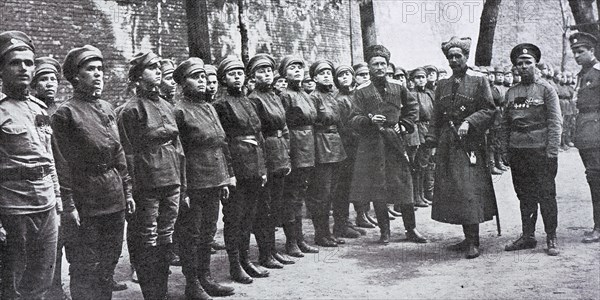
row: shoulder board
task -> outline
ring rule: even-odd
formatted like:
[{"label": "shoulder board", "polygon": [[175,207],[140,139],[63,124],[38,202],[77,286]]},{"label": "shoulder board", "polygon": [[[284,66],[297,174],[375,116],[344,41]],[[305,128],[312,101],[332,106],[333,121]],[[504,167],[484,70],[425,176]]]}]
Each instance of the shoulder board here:
[{"label": "shoulder board", "polygon": [[368,86],[372,83],[371,82],[370,80],[368,81],[367,81],[357,87],[356,86],[356,90],[359,90]]},{"label": "shoulder board", "polygon": [[31,101],[37,104],[41,107],[45,109],[47,109],[48,108],[46,104],[42,101],[33,96],[30,95],[29,98]]},{"label": "shoulder board", "polygon": [[600,71],[600,62],[599,62],[595,64],[594,64],[593,68]]},{"label": "shoulder board", "polygon": [[480,77],[484,77],[484,74],[477,72],[476,72],[471,69],[467,69],[466,74],[471,76]]}]

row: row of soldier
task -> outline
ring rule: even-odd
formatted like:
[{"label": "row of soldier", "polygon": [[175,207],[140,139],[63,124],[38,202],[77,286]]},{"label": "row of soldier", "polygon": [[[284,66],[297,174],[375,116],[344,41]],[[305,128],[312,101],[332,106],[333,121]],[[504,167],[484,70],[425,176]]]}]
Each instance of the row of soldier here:
[{"label": "row of soldier", "polygon": [[[334,67],[328,60],[317,60],[307,71],[315,86],[310,95],[304,90],[312,85],[306,77],[304,60],[286,55],[277,66],[270,55],[258,54],[245,65],[236,58],[225,58],[216,68],[205,65],[201,59],[191,57],[177,65],[150,52],[137,53],[132,60],[128,76],[132,97],[116,110],[102,98],[104,61],[101,51],[90,45],[70,50],[62,65],[48,57],[35,60],[32,40],[20,31],[0,33],[0,60],[4,97],[0,100],[2,131],[1,219],[7,234],[3,297],[43,298],[54,272],[44,267],[55,263],[57,238],[64,241],[70,266],[71,296],[75,299],[110,299],[114,285],[112,276],[121,251],[126,218],[130,259],[137,272],[144,299],[165,299],[173,241],[177,241],[189,300],[234,294],[233,288],[220,285],[211,276],[210,259],[220,203],[223,207],[224,235],[232,280],[249,284],[255,278],[269,276],[267,269],[294,263],[287,255],[301,257],[319,250],[304,241],[301,210],[305,204],[315,229],[314,244],[331,248],[363,233],[349,221],[349,203],[354,203],[358,225],[370,226],[367,212],[372,201],[381,235],[380,242],[387,245],[390,239],[390,213],[401,213],[407,240],[424,244],[428,240],[416,230],[415,206],[432,206],[432,219],[462,226],[466,240],[450,247],[472,258],[479,256],[479,223],[492,219],[497,212],[485,135],[492,129],[500,105],[495,103],[488,79],[466,67],[471,39],[455,37],[441,46],[453,72],[448,80],[428,80],[431,68],[417,68],[409,73],[395,67],[390,72],[400,80],[388,79],[389,51],[379,44],[365,49],[366,64]],[[523,235],[505,249],[509,251],[535,247],[535,222],[539,203],[544,220],[549,255],[558,255],[556,240],[557,215],[554,181],[562,121],[557,93],[540,79],[535,67],[542,55],[536,45],[520,44],[512,50],[511,59],[522,82],[506,91],[503,116],[499,122],[499,154],[507,153],[522,211]],[[598,241],[599,233],[593,159],[598,157],[596,136],[589,134],[575,146],[593,149],[584,160],[593,197],[595,227],[585,241]],[[27,93],[31,83],[41,98],[50,99],[56,94],[47,88],[60,78],[61,72],[74,88],[73,97],[47,113],[48,105]],[[582,49],[593,54],[589,36],[572,39],[573,53]],[[260,265],[253,264],[248,254],[251,232],[257,238]],[[285,255],[275,246],[275,227],[282,226],[286,237]],[[431,185],[430,171],[436,151],[433,196],[425,193]],[[56,212],[60,212],[61,230],[75,225],[69,234],[57,234]],[[34,233],[26,229],[33,224],[40,229]],[[328,220],[333,207],[333,232]],[[409,83],[415,84],[411,92],[405,87]],[[276,80],[275,69],[284,80]],[[182,95],[174,94],[178,85]],[[169,103],[176,96],[181,100]]]}]

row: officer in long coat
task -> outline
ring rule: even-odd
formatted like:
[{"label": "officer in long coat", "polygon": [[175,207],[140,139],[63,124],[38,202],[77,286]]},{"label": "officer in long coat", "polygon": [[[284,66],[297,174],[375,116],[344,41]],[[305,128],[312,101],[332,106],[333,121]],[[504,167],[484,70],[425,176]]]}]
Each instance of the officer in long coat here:
[{"label": "officer in long coat", "polygon": [[414,130],[414,126],[418,111],[418,103],[405,87],[395,80],[386,78],[386,70],[390,57],[390,52],[384,46],[374,45],[366,49],[366,58],[371,74],[371,81],[358,87],[355,96],[355,106],[350,122],[353,129],[358,133],[359,137],[350,195],[350,202],[366,203],[373,201],[381,233],[380,243],[389,244],[390,232],[387,203],[400,203],[407,239],[419,243],[423,243],[427,240],[417,231],[414,211],[411,166],[401,134]]},{"label": "officer in long coat", "polygon": [[471,39],[453,37],[451,40],[442,44],[442,49],[453,71],[453,76],[439,82],[435,95],[434,112],[431,128],[425,142],[431,147],[436,147],[436,170],[432,219],[442,222],[462,225],[466,240],[450,247],[455,250],[467,250],[467,258],[479,257],[479,223],[492,219],[497,210],[491,175],[488,170],[486,156],[485,133],[490,126],[495,112],[495,107],[487,78],[473,73],[466,65],[470,49]]},{"label": "officer in long coat", "polygon": [[586,176],[590,187],[592,200],[594,227],[592,231],[587,233],[582,243],[600,242],[600,120],[600,96],[600,64],[594,55],[598,44],[596,37],[586,33],[577,33],[570,36],[571,49],[575,57],[576,62],[583,67],[578,74],[578,79],[576,91],[578,113],[576,121],[576,127],[574,139],[574,144],[578,149],[586,170]]}]

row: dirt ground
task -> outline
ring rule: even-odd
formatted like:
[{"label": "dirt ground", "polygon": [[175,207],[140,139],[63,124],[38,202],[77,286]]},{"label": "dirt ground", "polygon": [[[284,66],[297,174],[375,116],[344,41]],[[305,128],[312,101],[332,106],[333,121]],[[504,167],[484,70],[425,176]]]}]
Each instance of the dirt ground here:
[{"label": "dirt ground", "polygon": [[[392,242],[385,246],[376,243],[379,236],[378,229],[369,229],[367,235],[354,240],[347,239],[347,244],[337,248],[322,248],[320,253],[297,259],[296,264],[288,266],[281,270],[272,270],[269,278],[257,279],[250,285],[234,283],[229,279],[226,253],[222,250],[213,256],[212,265],[214,276],[223,283],[235,287],[237,293],[227,299],[463,299],[467,298],[538,299],[600,299],[600,243],[590,244],[579,243],[583,234],[592,224],[590,193],[585,178],[584,169],[576,149],[560,153],[557,186],[559,214],[558,240],[561,253],[556,258],[545,255],[545,238],[541,216],[538,220],[538,245],[537,249],[512,252],[504,252],[502,247],[519,236],[521,227],[518,204],[512,185],[510,171],[494,178],[502,225],[502,236],[497,236],[495,221],[481,224],[482,256],[472,260],[464,259],[462,253],[448,252],[445,247],[462,239],[462,229],[458,226],[433,222],[430,217],[430,208],[421,208],[416,212],[418,229],[430,239],[430,243],[421,245],[405,242],[401,219],[392,221]],[[127,282],[129,290],[113,293],[113,299],[143,299],[138,285],[130,280],[129,259],[125,250],[117,268],[116,279]],[[169,290],[171,299],[183,299],[185,283],[180,267],[171,267]],[[313,236],[312,226],[309,220],[305,220],[307,239],[311,243]],[[277,233],[278,244],[282,247],[285,240],[281,229]],[[67,267],[64,263],[63,280],[68,289]],[[251,249],[253,257],[257,257],[257,250],[254,244]],[[222,222],[217,238],[222,240]]]}]

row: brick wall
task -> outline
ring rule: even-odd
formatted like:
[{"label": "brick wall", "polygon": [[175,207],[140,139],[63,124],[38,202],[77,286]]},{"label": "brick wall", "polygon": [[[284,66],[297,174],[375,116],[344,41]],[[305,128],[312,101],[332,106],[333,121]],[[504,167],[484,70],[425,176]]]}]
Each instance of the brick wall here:
[{"label": "brick wall", "polygon": [[[118,0],[40,0],[36,1],[4,0],[0,2],[0,31],[11,30],[21,30],[30,35],[35,43],[37,56],[51,56],[62,62],[69,49],[87,44],[94,45],[102,51],[105,58],[105,88],[103,97],[116,105],[124,102],[127,83],[128,60],[136,53],[143,50],[151,50],[164,56],[180,60],[187,57],[187,28],[185,24],[185,11],[183,7],[183,0]],[[64,79],[59,86],[58,100],[62,101],[70,96],[72,89],[68,82]]]},{"label": "brick wall", "polygon": [[[37,56],[55,56],[60,62],[71,48],[88,44],[98,47],[105,55],[105,89],[103,97],[117,105],[126,100],[128,61],[136,52],[150,50],[179,62],[189,55],[185,0],[1,0],[0,5],[0,31],[11,30],[20,30],[29,34],[35,42]],[[353,37],[351,30],[359,19],[357,6],[352,11],[350,1],[336,0],[245,0],[244,22],[248,30],[250,56],[264,52],[273,54],[277,59],[287,54],[298,54],[310,62],[318,58],[328,58],[337,63],[351,63],[353,53],[351,49],[353,41],[360,41],[360,29]],[[206,0],[208,5],[209,35],[206,42],[210,43],[212,61],[218,62],[228,55],[241,55],[241,45],[237,0]],[[60,84],[58,100],[62,101],[69,97],[71,90],[70,84],[64,80]],[[359,46],[354,52],[355,57],[362,56],[361,50]]]}]

